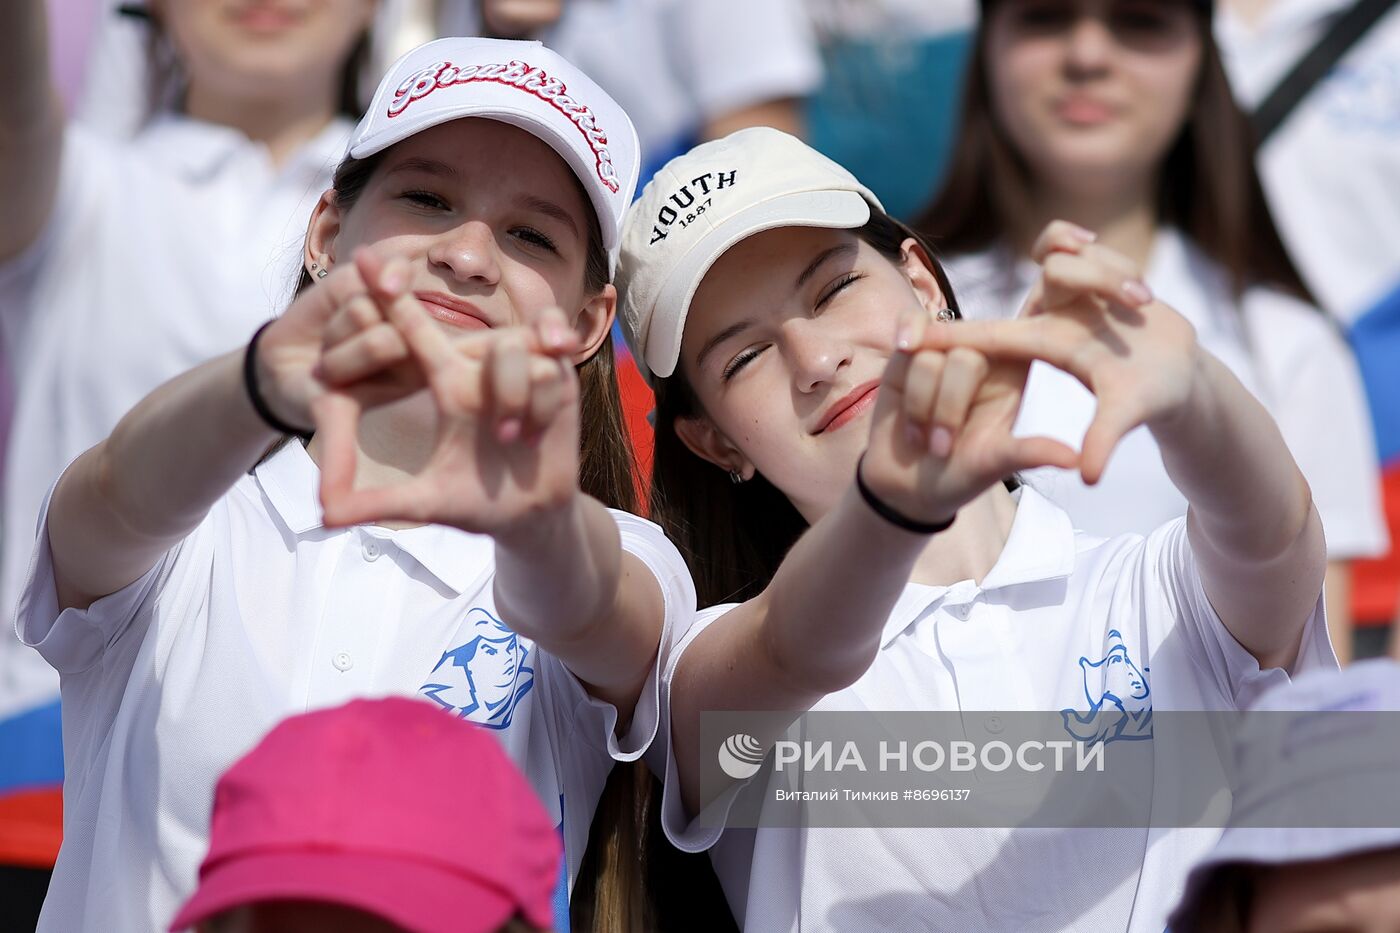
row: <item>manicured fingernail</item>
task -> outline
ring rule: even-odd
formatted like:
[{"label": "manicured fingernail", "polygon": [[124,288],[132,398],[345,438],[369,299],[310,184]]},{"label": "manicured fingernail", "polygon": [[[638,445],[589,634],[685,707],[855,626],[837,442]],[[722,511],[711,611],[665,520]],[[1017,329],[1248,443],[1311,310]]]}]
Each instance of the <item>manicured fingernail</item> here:
[{"label": "manicured fingernail", "polygon": [[906,320],[902,320],[899,325],[896,337],[896,345],[899,350],[908,350],[913,347],[915,339],[915,330],[912,321]]},{"label": "manicured fingernail", "polygon": [[1142,282],[1138,280],[1130,280],[1123,285],[1121,289],[1124,295],[1136,304],[1146,304],[1153,300],[1152,291]]},{"label": "manicured fingernail", "polygon": [[915,424],[906,424],[904,431],[906,443],[911,447],[918,448],[922,445],[924,440],[923,433]]},{"label": "manicured fingernail", "polygon": [[1077,225],[1071,224],[1069,232],[1074,238],[1084,243],[1089,243],[1094,242],[1097,238],[1097,234],[1093,231],[1084,228]]},{"label": "manicured fingernail", "polygon": [[522,428],[522,421],[518,418],[507,418],[501,422],[498,428],[498,437],[501,442],[506,443],[510,443],[515,441],[520,436]]},{"label": "manicured fingernail", "polygon": [[382,282],[383,286],[387,291],[396,292],[403,290],[406,284],[406,279],[404,271],[398,268],[393,268],[385,272]]},{"label": "manicured fingernail", "polygon": [[557,349],[565,346],[567,335],[566,328],[557,322],[553,322],[547,326],[546,333],[546,338],[548,346],[553,349]]},{"label": "manicured fingernail", "polygon": [[945,458],[951,453],[952,442],[952,434],[946,427],[936,426],[930,434],[929,451],[934,457]]}]

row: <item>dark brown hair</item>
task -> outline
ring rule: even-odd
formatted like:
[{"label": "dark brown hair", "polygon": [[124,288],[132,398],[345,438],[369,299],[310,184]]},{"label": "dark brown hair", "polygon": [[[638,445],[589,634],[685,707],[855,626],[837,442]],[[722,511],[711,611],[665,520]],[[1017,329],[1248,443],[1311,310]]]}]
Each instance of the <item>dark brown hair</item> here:
[{"label": "dark brown hair", "polygon": [[[1315,304],[1279,237],[1255,168],[1255,143],[1249,122],[1234,101],[1211,29],[1209,12],[1193,4],[1204,53],[1192,102],[1180,132],[1161,165],[1157,194],[1157,222],[1176,226],[1225,270],[1237,297],[1252,284],[1269,285]],[[1011,231],[1019,205],[1029,202],[1032,183],[1029,169],[996,119],[991,101],[987,21],[996,5],[989,2],[976,34],[965,83],[960,125],[948,172],[938,194],[914,224],[945,254],[974,253],[994,245]]]},{"label": "dark brown hair", "polygon": [[[582,491],[609,507],[631,512],[638,511],[636,459],[625,424],[616,375],[615,352],[609,335],[594,355],[576,366],[580,384],[581,446],[579,484]],[[332,183],[338,209],[348,211],[362,194],[374,172],[389,150],[385,150],[363,159],[346,158],[337,166]],[[608,256],[602,240],[601,228],[581,183],[574,179],[589,210],[590,222],[588,228],[583,287],[588,295],[596,294],[610,282]],[[315,282],[303,267],[295,292],[298,296]]]},{"label": "dark brown hair", "polygon": [[[685,556],[695,583],[700,607],[755,597],[768,585],[787,552],[808,525],[786,496],[761,475],[734,485],[725,471],[697,456],[685,446],[675,431],[675,420],[702,415],[700,403],[678,368],[673,376],[656,380],[655,453],[650,500],[651,515]],[[946,275],[921,235],[872,205],[870,221],[852,233],[891,262],[901,262],[903,242],[914,238],[928,253],[938,283],[955,315],[958,307]]]}]

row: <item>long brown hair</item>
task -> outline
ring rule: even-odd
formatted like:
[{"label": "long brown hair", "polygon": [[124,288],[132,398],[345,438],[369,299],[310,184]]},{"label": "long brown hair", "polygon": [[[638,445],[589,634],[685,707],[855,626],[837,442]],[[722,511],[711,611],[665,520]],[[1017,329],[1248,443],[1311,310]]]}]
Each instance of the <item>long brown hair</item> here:
[{"label": "long brown hair", "polygon": [[[684,555],[694,579],[700,606],[752,599],[768,585],[787,552],[809,525],[785,495],[760,474],[741,484],[733,484],[725,471],[697,456],[685,446],[675,431],[676,420],[703,414],[694,392],[678,369],[673,376],[656,380],[655,454],[650,501],[651,514]],[[955,315],[958,307],[947,276],[920,234],[872,205],[870,221],[852,233],[891,262],[900,262],[904,240],[914,238],[933,261],[933,273]]]},{"label": "long brown hair", "polygon": [[[1255,142],[1248,120],[1235,103],[1212,32],[1209,11],[1193,3],[1204,53],[1192,102],[1180,132],[1162,163],[1157,192],[1157,222],[1177,226],[1204,252],[1224,268],[1237,298],[1251,284],[1269,285],[1314,304],[1276,229],[1255,166]],[[971,253],[988,249],[1011,230],[1020,205],[1028,203],[1033,185],[1029,168],[997,121],[991,102],[987,20],[996,4],[987,2],[974,41],[965,83],[960,127],[943,186],[915,223],[944,254]]]}]

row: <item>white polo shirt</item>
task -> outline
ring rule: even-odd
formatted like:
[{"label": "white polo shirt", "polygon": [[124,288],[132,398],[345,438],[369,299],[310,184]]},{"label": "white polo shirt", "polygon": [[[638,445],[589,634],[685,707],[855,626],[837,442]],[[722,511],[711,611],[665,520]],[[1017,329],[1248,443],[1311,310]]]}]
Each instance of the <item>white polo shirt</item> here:
[{"label": "white polo shirt", "polygon": [[[302,446],[292,442],[237,483],[191,534],[139,580],[83,610],[58,611],[45,524],[20,607],[19,632],[61,674],[65,762],[64,839],[39,928],[47,933],[161,930],[193,888],[207,845],[213,790],[217,777],[285,716],[362,697],[413,695],[494,730],[537,790],[563,836],[569,884],[579,866],[594,809],[614,760],[635,760],[649,745],[657,724],[657,678],[653,672],[624,737],[615,736],[616,709],[589,696],[562,663],[506,629],[493,602],[493,540],[435,525],[397,531],[370,525],[332,531],[322,527],[317,495],[319,471]],[[694,614],[694,590],[684,563],[656,525],[615,511],[623,547],[651,568],[666,599],[662,652]],[[442,803],[443,833],[470,832],[470,809],[490,805],[448,774],[415,776]]]},{"label": "white polo shirt", "polygon": [[[108,435],[122,416],[155,387],[196,365],[245,343],[256,328],[285,307],[301,263],[301,246],[310,212],[344,151],[351,125],[335,120],[280,168],[273,167],[266,149],[230,128],[172,116],[160,119],[128,144],[112,141],[76,125],[66,131],[58,195],[47,228],[27,251],[0,267],[0,343],[14,387],[14,409],[4,468],[0,523],[0,613],[9,621],[26,571],[43,496],[69,461]],[[53,677],[11,638],[0,638],[0,716],[53,698],[56,687]]]},{"label": "white polo shirt", "polygon": [[[1326,315],[1271,288],[1249,288],[1238,304],[1232,297],[1224,271],[1176,230],[1167,228],[1158,233],[1144,278],[1155,294],[1193,324],[1199,344],[1222,361],[1272,414],[1308,482],[1325,527],[1329,557],[1340,560],[1384,554],[1388,540],[1379,498],[1379,471],[1368,411],[1354,357]],[[1186,511],[1187,502],[1169,478],[1150,430],[1141,426],[1123,437],[1098,485],[1088,488],[1076,472],[1050,468],[1026,471],[1023,478],[1068,511],[1076,528],[1105,537],[1128,532],[1144,534]],[[963,314],[972,319],[1006,318],[1017,313],[1039,270],[1030,262],[1012,260],[999,248],[979,254],[951,258],[945,265]],[[1018,436],[1047,435],[1078,448],[1097,408],[1095,399],[1075,378],[1039,362],[1033,366],[1015,432]]]},{"label": "white polo shirt", "polygon": [[[1400,201],[1394,193],[1400,190],[1400,12],[1398,8],[1385,15],[1299,103],[1294,111],[1265,144],[1258,157],[1260,175],[1282,237],[1307,284],[1326,309],[1349,326],[1400,285]],[[1253,109],[1355,0],[1276,0],[1257,24],[1246,25],[1224,4],[1216,4],[1215,33],[1236,96],[1245,109]]]},{"label": "white polo shirt", "polygon": [[[1262,691],[1289,678],[1281,669],[1264,669],[1226,630],[1207,602],[1181,518],[1147,536],[1122,536],[1105,542],[1074,531],[1067,514],[1030,489],[1023,489],[1006,547],[980,585],[968,579],[947,587],[908,584],[884,627],[880,650],[868,671],[853,686],[823,698],[815,711],[946,711],[1083,710],[1108,689],[1104,658],[1112,652],[1126,657],[1146,681],[1146,703],[1154,710],[1240,710]],[[690,852],[708,848],[736,918],[750,931],[889,930],[1161,932],[1193,862],[1211,847],[1219,830],[769,828],[725,831],[686,824],[674,755],[658,742],[647,761],[667,775],[662,818],[670,839]],[[1294,671],[1334,666],[1320,593]],[[672,655],[662,680],[667,690],[682,655],[708,625],[723,625],[728,605],[703,611]],[[1152,739],[1157,757],[1170,754],[1160,736]],[[1000,726],[985,722],[988,740]]]}]

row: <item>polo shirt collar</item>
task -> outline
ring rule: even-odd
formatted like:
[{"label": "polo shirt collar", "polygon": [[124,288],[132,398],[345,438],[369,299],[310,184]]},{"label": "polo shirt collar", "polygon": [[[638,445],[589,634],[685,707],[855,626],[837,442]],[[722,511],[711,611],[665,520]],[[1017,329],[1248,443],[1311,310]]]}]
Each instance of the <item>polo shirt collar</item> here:
[{"label": "polo shirt collar", "polygon": [[1017,507],[1006,543],[996,562],[978,588],[970,581],[962,581],[951,586],[907,586],[887,621],[882,634],[881,647],[885,647],[936,602],[953,593],[985,593],[1066,578],[1073,572],[1075,561],[1075,531],[1067,513],[1030,487],[1023,485],[1013,495],[1017,500]]},{"label": "polo shirt collar", "polygon": [[[410,557],[455,593],[462,594],[475,589],[494,568],[494,542],[490,536],[470,534],[446,526],[428,525],[407,529],[394,529],[368,525],[359,527],[358,532],[390,543]],[[319,497],[320,472],[303,445],[292,439],[254,468],[254,476],[277,516],[295,536],[300,537],[324,527]],[[329,533],[353,533],[348,529]]]},{"label": "polo shirt collar", "polygon": [[[155,117],[138,139],[141,146],[151,151],[154,157],[189,180],[212,177],[239,153],[255,147],[266,157],[266,150],[233,127],[207,122],[179,114],[164,113]],[[282,169],[283,173],[297,172],[322,177],[332,169],[344,155],[353,126],[347,118],[337,117],[297,151]],[[270,157],[266,162],[272,172]]]}]

